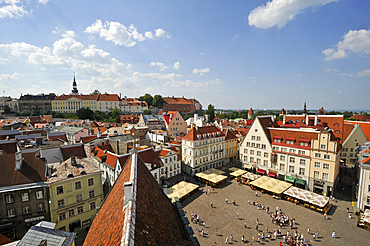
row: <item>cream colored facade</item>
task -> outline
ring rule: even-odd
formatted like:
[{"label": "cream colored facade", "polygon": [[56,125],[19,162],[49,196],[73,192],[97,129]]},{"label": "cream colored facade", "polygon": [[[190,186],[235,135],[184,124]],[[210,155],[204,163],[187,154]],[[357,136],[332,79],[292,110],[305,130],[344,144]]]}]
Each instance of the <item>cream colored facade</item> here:
[{"label": "cream colored facade", "polygon": [[239,160],[238,155],[239,152],[237,151],[239,150],[238,143],[238,139],[235,135],[235,138],[230,139],[226,139],[225,144],[225,161],[227,164],[232,163],[234,163]]},{"label": "cream colored facade", "polygon": [[367,140],[367,139],[360,125],[359,124],[355,124],[353,129],[343,143],[342,146],[341,160],[344,162],[342,163],[354,165],[356,161],[356,150],[360,145],[364,145]]},{"label": "cream colored facade", "polygon": [[[172,117],[168,125],[166,120],[166,124],[167,132],[169,137],[176,138],[176,136],[180,136],[181,133],[186,134],[187,132],[187,125],[183,118],[177,110]],[[166,117],[165,115],[164,117]]]},{"label": "cream colored facade", "polygon": [[313,139],[311,143],[311,158],[309,180],[309,189],[316,193],[320,193],[326,196],[331,196],[334,192],[335,183],[340,169],[340,154],[341,152],[337,141],[331,141],[331,136],[330,132],[326,130],[322,130],[318,135],[318,139]]},{"label": "cream colored facade", "polygon": [[358,160],[359,160],[357,177],[359,181],[357,189],[357,207],[363,211],[367,209],[370,209],[370,150],[369,152],[370,146],[370,142],[366,142],[363,146],[360,147],[360,151],[358,154]]},{"label": "cream colored facade", "polygon": [[[59,230],[72,231],[76,232],[90,226],[97,213],[97,209],[101,206],[103,199],[103,193],[101,177],[102,177],[97,161],[91,157],[89,158],[85,158],[85,161],[93,162],[96,166],[91,173],[88,171],[88,167],[86,167],[86,174],[76,175],[72,177],[54,181],[53,177],[48,181],[50,196],[50,208],[51,222],[57,223],[56,224],[55,228]],[[58,173],[64,169],[65,161],[57,169]],[[70,173],[68,166],[65,172]],[[67,163],[70,159],[66,161]]]},{"label": "cream colored facade", "polygon": [[71,97],[71,98],[64,100],[58,100],[54,99],[52,102],[52,111],[63,113],[74,113],[79,109],[84,107],[87,108],[91,109],[93,111],[97,110],[96,100],[83,100],[75,97]]},{"label": "cream colored facade", "polygon": [[270,154],[272,150],[271,144],[268,138],[260,121],[261,118],[270,118],[274,116],[258,116],[254,121],[250,129],[245,137],[243,142],[240,146],[240,159],[244,167],[248,168],[252,167],[258,169],[256,168],[260,168],[266,170],[271,167],[270,160]]}]

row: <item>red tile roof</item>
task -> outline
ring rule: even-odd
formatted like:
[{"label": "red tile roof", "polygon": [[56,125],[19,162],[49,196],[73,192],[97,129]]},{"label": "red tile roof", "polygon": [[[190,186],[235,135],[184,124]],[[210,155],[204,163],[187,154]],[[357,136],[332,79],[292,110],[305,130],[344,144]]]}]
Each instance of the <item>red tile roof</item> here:
[{"label": "red tile roof", "polygon": [[0,140],[0,150],[2,150],[2,154],[13,154],[17,152],[17,141],[15,140]]},{"label": "red tile roof", "polygon": [[76,98],[82,100],[97,100],[97,99],[99,95],[97,94],[93,94],[95,95],[62,95],[54,98],[53,100],[66,100],[72,98]]},{"label": "red tile roof", "polygon": [[[317,140],[319,132],[301,131],[296,130],[282,129],[277,128],[275,129],[269,129],[271,137],[271,139],[279,139],[281,140],[280,144],[279,142],[272,142],[273,145],[285,146],[290,147],[306,149],[310,149],[310,145],[308,146],[302,146],[301,147],[300,142],[306,142],[310,143],[312,139]],[[294,141],[293,142],[293,144],[287,144],[286,140]]]},{"label": "red tile roof", "polygon": [[72,156],[74,156],[84,158],[86,157],[86,155],[83,144],[75,144],[73,145],[65,145],[60,147],[61,152],[63,160],[67,160],[68,159]]},{"label": "red tile roof", "polygon": [[164,102],[167,104],[193,104],[193,102],[185,98],[179,97],[163,97]]},{"label": "red tile roof", "polygon": [[370,121],[370,117],[369,117],[366,115],[354,115],[349,118],[353,118],[359,121],[364,121],[368,122]]},{"label": "red tile roof", "polygon": [[249,109],[248,114],[254,114],[253,109],[251,107],[250,110]]},{"label": "red tile roof", "polygon": [[0,245],[2,245],[7,244],[13,242],[8,238],[4,236],[4,235],[0,233]]},{"label": "red tile roof", "polygon": [[226,131],[226,135],[225,139],[226,141],[230,140],[237,139],[237,138],[233,131],[232,131],[228,129]]},{"label": "red tile roof", "polygon": [[159,154],[160,157],[164,157],[171,151],[163,149],[162,149]]},{"label": "red tile roof", "polygon": [[47,180],[46,175],[46,164],[44,158],[39,158],[35,157],[35,151],[30,153],[22,153],[23,162],[20,170],[15,170],[15,154],[8,154],[0,155],[0,187],[10,186],[24,184],[41,182],[45,182]]},{"label": "red tile roof", "polygon": [[120,101],[120,99],[118,95],[116,94],[99,94],[99,96],[97,100],[98,101]]},{"label": "red tile roof", "polygon": [[344,122],[343,129],[343,142],[345,141],[354,128],[354,125]]},{"label": "red tile roof", "polygon": [[370,122],[366,122],[352,121],[345,121],[345,123],[354,124],[352,125],[357,124],[359,124],[361,127],[368,141],[370,141]]},{"label": "red tile roof", "polygon": [[[142,160],[137,153],[133,153],[125,163],[122,171],[105,201],[102,205],[89,230],[83,245],[108,245],[110,246],[121,245],[193,245],[182,238],[180,229],[171,204],[158,185]],[[124,200],[125,194],[123,186],[125,182],[131,182],[133,200],[125,204]]]},{"label": "red tile roof", "polygon": [[[206,126],[204,127],[193,127],[183,138],[183,140],[192,141],[194,141],[208,139],[220,137],[222,137],[226,135],[216,127],[214,126]],[[214,132],[215,134],[215,135],[213,134]]]}]

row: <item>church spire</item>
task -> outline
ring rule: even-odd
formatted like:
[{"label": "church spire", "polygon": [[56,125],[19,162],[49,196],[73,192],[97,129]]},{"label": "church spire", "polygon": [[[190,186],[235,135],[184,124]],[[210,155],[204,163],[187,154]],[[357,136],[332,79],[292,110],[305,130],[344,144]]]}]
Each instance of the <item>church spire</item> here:
[{"label": "church spire", "polygon": [[73,85],[72,94],[78,94],[77,84],[75,78],[75,73],[74,76]]},{"label": "church spire", "polygon": [[303,114],[307,114],[306,101],[305,101],[304,105]]}]

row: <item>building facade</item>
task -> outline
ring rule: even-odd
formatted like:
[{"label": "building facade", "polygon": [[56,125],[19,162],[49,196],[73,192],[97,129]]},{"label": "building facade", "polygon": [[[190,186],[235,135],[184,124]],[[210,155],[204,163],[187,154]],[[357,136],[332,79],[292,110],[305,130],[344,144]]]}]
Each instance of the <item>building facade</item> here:
[{"label": "building facade", "polygon": [[45,114],[49,112],[53,111],[52,102],[52,101],[55,97],[55,95],[54,94],[50,94],[46,95],[47,94],[33,95],[28,94],[26,95],[21,95],[21,96],[18,101],[19,108],[19,112],[24,112],[36,114]]},{"label": "building facade", "polygon": [[366,143],[358,148],[358,157],[357,178],[359,181],[357,188],[357,207],[363,211],[367,209],[370,209],[370,142],[366,142]]},{"label": "building facade", "polygon": [[212,168],[216,168],[224,165],[225,161],[225,134],[216,127],[214,126],[207,126],[203,127],[194,127],[183,137],[182,142],[182,153],[183,171],[191,175],[195,175],[197,172],[201,172],[208,169]]},{"label": "building facade", "polygon": [[173,97],[163,97],[164,102],[163,104],[163,108],[165,112],[170,111],[178,111],[182,114],[188,113],[189,112],[193,112],[202,108],[202,105],[195,99],[187,99],[184,97],[177,97],[171,96]]},{"label": "building facade", "polygon": [[344,129],[348,129],[349,133],[344,140],[343,144],[342,145],[341,160],[343,164],[348,164],[352,166],[354,166],[356,162],[357,158],[357,153],[356,149],[360,146],[365,144],[367,141],[367,139],[360,125],[358,124],[351,124],[345,123],[344,125]]},{"label": "building facade", "polygon": [[170,111],[165,115],[164,116],[164,120],[165,118],[167,132],[169,137],[174,138],[175,138],[182,135],[184,136],[187,132],[187,125],[183,118],[178,111]]},{"label": "building facade", "polygon": [[227,129],[225,135],[225,160],[226,164],[237,163],[235,162],[239,161],[239,152],[238,139],[235,134],[231,130]]},{"label": "building facade", "polygon": [[52,174],[48,182],[50,194],[50,206],[51,222],[56,223],[56,229],[71,232],[76,232],[90,226],[97,213],[103,201],[103,193],[101,177],[101,170],[99,169],[97,161],[93,157],[85,158],[80,158],[73,156],[67,160],[61,163]]}]

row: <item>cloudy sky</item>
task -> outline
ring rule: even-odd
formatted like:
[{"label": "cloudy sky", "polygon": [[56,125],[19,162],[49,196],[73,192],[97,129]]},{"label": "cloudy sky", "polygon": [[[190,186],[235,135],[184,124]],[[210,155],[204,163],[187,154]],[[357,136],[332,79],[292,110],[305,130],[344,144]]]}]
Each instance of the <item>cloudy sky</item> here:
[{"label": "cloudy sky", "polygon": [[70,93],[74,72],[80,93],[90,93],[96,89],[102,92],[117,93],[131,97],[137,97],[145,93],[196,98],[206,107],[211,103],[217,108],[239,109],[252,107],[256,109],[271,108],[302,108],[305,100],[309,109],[360,109],[369,110],[370,76],[370,0],[278,0],[218,1],[210,0],[198,1],[192,0],[174,1],[108,0],[104,1],[80,0],[0,0],[0,84],[3,95],[17,97],[23,94],[54,93],[59,94]]}]

